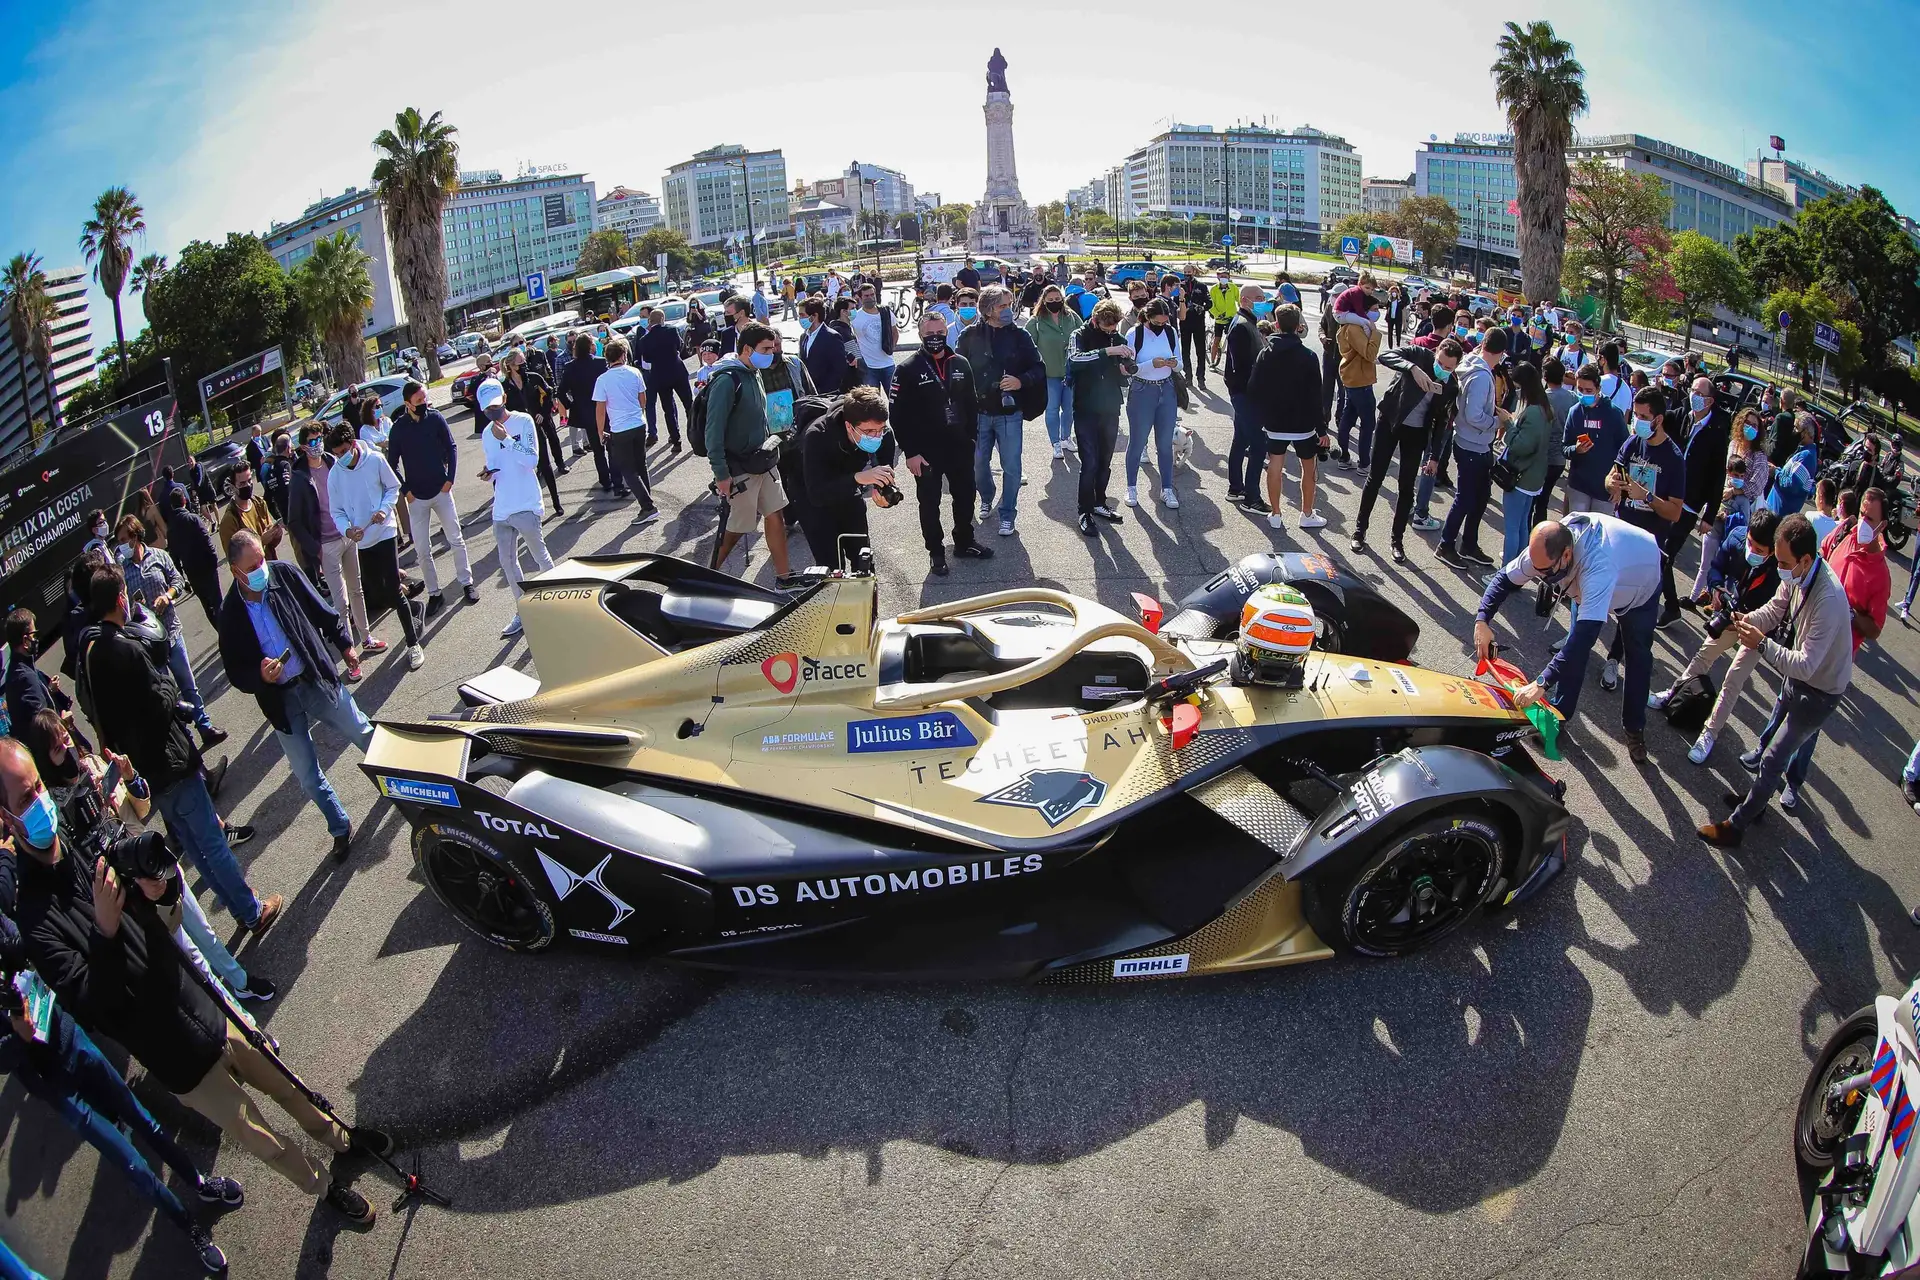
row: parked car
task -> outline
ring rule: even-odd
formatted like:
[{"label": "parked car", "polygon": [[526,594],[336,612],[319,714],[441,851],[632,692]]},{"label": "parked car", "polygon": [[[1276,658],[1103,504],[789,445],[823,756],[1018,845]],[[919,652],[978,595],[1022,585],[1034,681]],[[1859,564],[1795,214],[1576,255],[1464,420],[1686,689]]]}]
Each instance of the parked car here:
[{"label": "parked car", "polygon": [[664,313],[664,322],[675,329],[680,336],[684,348],[689,308],[687,302],[671,297],[646,300],[630,307],[609,326],[615,333],[630,339],[643,315],[656,308]]},{"label": "parked car", "polygon": [[1237,271],[1245,269],[1245,262],[1239,259],[1230,259],[1226,257],[1215,257],[1207,261],[1206,266],[1210,269],[1217,270],[1223,267],[1231,271]]},{"label": "parked car", "polygon": [[[352,389],[356,399],[371,393],[380,395],[382,416],[390,416],[401,404],[403,387],[410,380],[406,374],[385,375],[362,382]],[[347,390],[343,389],[330,397],[314,417],[329,424],[343,421]]]},{"label": "parked car", "polygon": [[1155,267],[1153,263],[1146,261],[1131,261],[1117,264],[1108,270],[1107,279],[1109,284],[1125,284],[1134,280],[1145,280],[1149,271]]},{"label": "parked car", "polygon": [[460,354],[453,345],[447,342],[440,342],[436,348],[436,357],[443,365],[460,358]]},{"label": "parked car", "polygon": [[232,474],[245,459],[243,435],[231,435],[226,439],[197,452],[194,457],[202,466],[208,481],[224,501],[232,498]]},{"label": "parked car", "polygon": [[469,357],[475,354],[487,340],[479,331],[468,331],[457,336],[451,342],[460,357]]},{"label": "parked car", "polygon": [[1421,290],[1440,292],[1445,289],[1442,285],[1426,277],[1418,275],[1409,275],[1400,282],[1404,292],[1411,296],[1417,296]]},{"label": "parked car", "polygon": [[1341,285],[1348,285],[1357,284],[1359,280],[1359,272],[1352,267],[1344,265],[1336,265],[1329,269],[1325,277],[1330,284]]}]

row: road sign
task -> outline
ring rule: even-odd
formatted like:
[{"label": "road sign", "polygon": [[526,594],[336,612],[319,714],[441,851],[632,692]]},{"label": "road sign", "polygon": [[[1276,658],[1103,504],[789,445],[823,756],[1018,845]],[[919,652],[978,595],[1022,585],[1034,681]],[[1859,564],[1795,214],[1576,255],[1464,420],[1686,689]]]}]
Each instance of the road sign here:
[{"label": "road sign", "polygon": [[1792,317],[1790,312],[1786,311],[1782,311],[1779,315],[1778,320],[1778,327],[1783,333],[1789,331],[1792,326]]},{"label": "road sign", "polygon": [[535,302],[545,300],[547,296],[546,279],[543,272],[530,272],[525,277],[525,284],[529,302]]},{"label": "road sign", "polygon": [[1223,235],[1220,242],[1225,246],[1232,246],[1235,242],[1234,237],[1230,235]]},{"label": "road sign", "polygon": [[1341,241],[1340,251],[1350,265],[1356,261],[1361,252],[1361,243],[1358,236],[1344,236]]},{"label": "road sign", "polygon": [[1832,326],[1817,322],[1814,326],[1814,344],[1824,351],[1835,354],[1841,350],[1841,342],[1839,332]]},{"label": "road sign", "polygon": [[668,255],[663,252],[656,255],[656,263],[657,281],[664,290],[667,279],[668,269]]},{"label": "road sign", "polygon": [[1423,251],[1417,247],[1412,250],[1412,261],[1417,262],[1423,261]]}]

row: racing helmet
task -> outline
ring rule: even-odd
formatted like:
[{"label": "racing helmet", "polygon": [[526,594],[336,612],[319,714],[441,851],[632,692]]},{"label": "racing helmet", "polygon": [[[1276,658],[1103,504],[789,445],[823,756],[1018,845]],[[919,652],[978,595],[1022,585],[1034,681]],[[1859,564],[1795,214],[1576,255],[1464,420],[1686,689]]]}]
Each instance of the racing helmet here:
[{"label": "racing helmet", "polygon": [[1302,686],[1306,662],[1317,631],[1314,610],[1304,594],[1287,584],[1267,584],[1254,589],[1242,606],[1237,649],[1237,673],[1244,682],[1294,688]]}]

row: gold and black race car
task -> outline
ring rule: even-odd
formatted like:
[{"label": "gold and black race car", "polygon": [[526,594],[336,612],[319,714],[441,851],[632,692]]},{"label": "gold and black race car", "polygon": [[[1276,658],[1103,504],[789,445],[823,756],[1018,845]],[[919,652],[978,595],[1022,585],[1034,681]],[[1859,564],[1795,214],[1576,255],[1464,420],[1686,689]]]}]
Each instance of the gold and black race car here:
[{"label": "gold and black race car", "polygon": [[[874,578],[861,571],[823,576],[799,594],[769,590],[678,559],[635,554],[570,560],[527,581],[520,608],[538,677],[499,667],[461,687],[466,710],[420,723],[380,723],[362,767],[410,821],[423,879],[461,922],[499,946],[534,953],[562,944],[610,947],[702,966],[820,975],[1115,980],[1256,968],[1347,953],[1406,954],[1532,892],[1562,867],[1569,814],[1524,745],[1532,729],[1502,689],[1364,654],[1372,644],[1406,658],[1414,624],[1320,557],[1254,557],[1205,585],[1172,619],[1142,596],[1142,619],[1045,587],[1020,588],[878,619]],[[1276,581],[1307,579],[1323,594],[1317,644],[1277,678],[1236,646],[1241,602]]]}]

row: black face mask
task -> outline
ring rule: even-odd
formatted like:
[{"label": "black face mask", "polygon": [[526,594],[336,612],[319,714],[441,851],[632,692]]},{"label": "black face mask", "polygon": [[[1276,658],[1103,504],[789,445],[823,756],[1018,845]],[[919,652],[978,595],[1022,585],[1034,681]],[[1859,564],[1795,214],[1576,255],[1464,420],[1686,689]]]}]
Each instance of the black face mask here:
[{"label": "black face mask", "polygon": [[938,334],[922,335],[922,346],[924,350],[936,353],[944,351],[947,345],[947,334]]},{"label": "black face mask", "polygon": [[1063,309],[1063,303],[1060,301],[1050,301],[1045,305],[1045,309],[1051,313],[1060,313]]},{"label": "black face mask", "polygon": [[234,485],[234,496],[237,501],[249,501],[254,493],[255,485],[251,482]]}]

